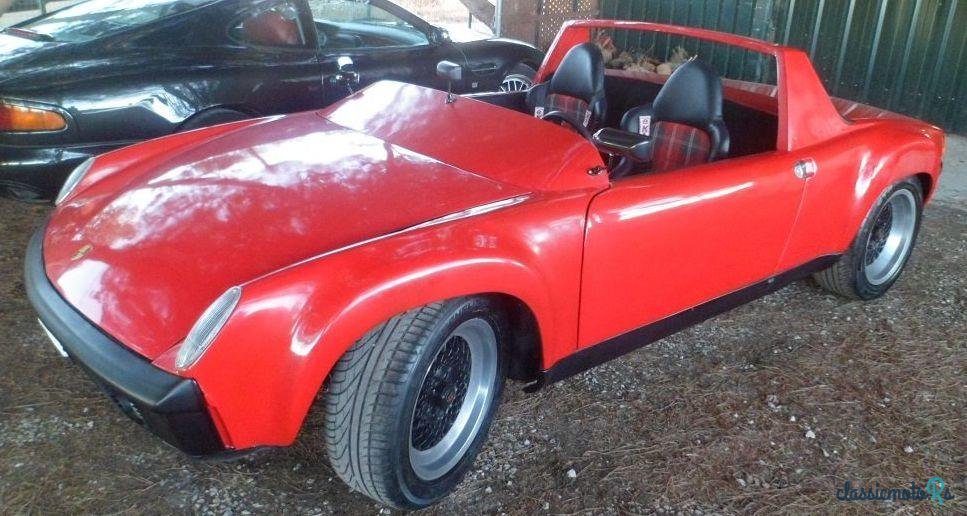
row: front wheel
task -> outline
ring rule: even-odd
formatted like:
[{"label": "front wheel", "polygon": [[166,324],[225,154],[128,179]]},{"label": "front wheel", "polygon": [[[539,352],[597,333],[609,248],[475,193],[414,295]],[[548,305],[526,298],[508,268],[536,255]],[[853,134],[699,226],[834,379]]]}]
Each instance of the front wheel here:
[{"label": "front wheel", "polygon": [[508,325],[499,307],[489,299],[472,297],[428,305],[392,318],[360,339],[334,367],[325,399],[327,448],[334,470],[352,488],[386,505],[404,509],[414,509],[428,506],[452,492],[470,468],[487,435],[503,389],[506,363],[504,352]]},{"label": "front wheel", "polygon": [[868,215],[857,237],[845,255],[832,267],[815,275],[817,282],[826,289],[838,294],[855,299],[870,300],[883,296],[899,278],[909,258],[918,236],[923,210],[923,190],[917,179],[910,179],[899,183],[883,195]]}]

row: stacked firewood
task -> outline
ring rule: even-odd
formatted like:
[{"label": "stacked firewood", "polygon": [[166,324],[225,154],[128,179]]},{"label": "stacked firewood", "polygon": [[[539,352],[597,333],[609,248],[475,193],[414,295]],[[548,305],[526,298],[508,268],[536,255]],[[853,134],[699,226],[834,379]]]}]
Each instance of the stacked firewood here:
[{"label": "stacked firewood", "polygon": [[607,68],[635,72],[650,72],[662,75],[669,75],[692,57],[682,46],[675,47],[666,62],[653,57],[653,48],[642,51],[621,51],[609,36],[601,35],[596,39],[596,44],[602,52]]}]

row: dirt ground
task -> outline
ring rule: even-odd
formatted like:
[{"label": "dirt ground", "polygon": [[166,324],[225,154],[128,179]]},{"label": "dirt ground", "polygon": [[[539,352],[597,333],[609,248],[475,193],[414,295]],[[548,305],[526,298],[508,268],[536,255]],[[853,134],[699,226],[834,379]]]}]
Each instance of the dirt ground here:
[{"label": "dirt ground", "polygon": [[[426,512],[430,514],[479,513],[842,513],[934,511],[932,502],[840,502],[834,495],[846,480],[859,487],[905,487],[940,475],[956,498],[945,503],[944,513],[967,512],[967,425],[965,421],[967,345],[967,211],[960,203],[929,207],[917,251],[905,276],[887,298],[871,303],[850,302],[824,292],[811,282],[803,282],[532,396],[510,387],[489,441],[471,474],[454,495]],[[41,222],[46,210],[0,200],[0,513],[379,513],[381,507],[344,487],[326,463],[320,417],[312,417],[296,445],[232,463],[198,462],[185,457],[124,418],[77,368],[58,357],[41,332],[24,296],[20,261],[30,231]]]}]

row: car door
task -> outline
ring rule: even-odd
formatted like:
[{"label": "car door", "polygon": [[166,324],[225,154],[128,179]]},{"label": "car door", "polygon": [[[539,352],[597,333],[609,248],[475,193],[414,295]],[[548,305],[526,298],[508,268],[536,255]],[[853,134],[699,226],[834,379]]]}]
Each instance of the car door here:
[{"label": "car door", "polygon": [[773,153],[718,162],[684,170],[644,174],[615,182],[611,189],[597,196],[590,204],[583,271],[580,313],[579,348],[587,347],[655,323],[773,276],[794,225],[805,185],[794,173],[796,158],[788,153]]},{"label": "car door", "polygon": [[227,97],[245,96],[241,103],[263,115],[281,114],[308,110],[325,106],[321,64],[317,56],[315,35],[308,12],[302,0],[261,0],[253,2],[227,3],[225,8],[236,9],[236,5],[246,6],[239,12],[233,12],[227,19],[229,44],[223,48],[209,50],[223,55],[209,57],[220,63],[218,75],[228,79],[223,82],[240,91]]},{"label": "car door", "polygon": [[[351,0],[309,0],[308,5],[317,35],[319,59],[322,63],[327,103],[334,102],[357,90],[380,80],[394,80],[433,87],[442,87],[436,75],[436,64],[447,57],[449,44],[442,32],[397,6],[377,0],[366,2]],[[352,69],[351,77],[342,72],[347,66]]]}]

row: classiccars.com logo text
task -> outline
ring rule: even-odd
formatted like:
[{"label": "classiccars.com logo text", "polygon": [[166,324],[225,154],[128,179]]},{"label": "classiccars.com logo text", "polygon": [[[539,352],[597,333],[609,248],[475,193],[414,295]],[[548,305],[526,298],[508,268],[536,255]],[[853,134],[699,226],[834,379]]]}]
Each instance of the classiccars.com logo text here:
[{"label": "classiccars.com logo text", "polygon": [[837,489],[836,494],[837,499],[841,501],[917,501],[930,500],[939,505],[944,505],[944,500],[950,500],[954,498],[943,479],[939,477],[931,477],[922,488],[915,482],[911,482],[909,488],[881,488],[878,484],[874,487],[862,488],[854,486],[849,480],[845,481],[842,487]]}]

